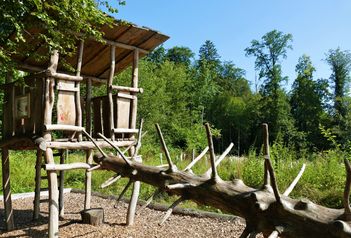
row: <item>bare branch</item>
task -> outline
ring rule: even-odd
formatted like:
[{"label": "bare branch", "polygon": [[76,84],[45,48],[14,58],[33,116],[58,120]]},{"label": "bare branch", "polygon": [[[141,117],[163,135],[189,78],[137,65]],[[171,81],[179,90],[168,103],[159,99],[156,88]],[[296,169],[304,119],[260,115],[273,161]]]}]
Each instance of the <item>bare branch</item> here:
[{"label": "bare branch", "polygon": [[[215,167],[217,167],[225,157],[231,150],[234,145],[235,144],[231,143],[230,144],[224,152],[219,156],[215,162]],[[211,172],[212,172],[212,168],[211,168],[207,170],[205,174],[208,176],[210,176]]]},{"label": "bare branch", "polygon": [[[270,159],[269,141],[269,137],[268,124],[264,123],[262,124],[264,136],[264,156],[265,160],[266,158]],[[270,185],[270,180],[268,170],[266,163],[264,163],[264,186]]]},{"label": "bare branch", "polygon": [[351,177],[351,167],[349,161],[346,159],[344,159],[345,166],[346,170],[346,179],[344,193],[344,198],[343,204],[344,202],[345,215],[350,215],[351,213],[350,205],[349,200],[350,193]]},{"label": "bare branch", "polygon": [[101,166],[100,164],[97,165],[86,170],[89,172],[93,171],[102,167]]},{"label": "bare branch", "polygon": [[102,155],[106,158],[107,158],[107,156],[105,152],[99,147],[95,141],[90,135],[89,133],[88,133],[84,130],[82,131],[84,135],[88,137],[88,139],[92,141],[92,142]]},{"label": "bare branch", "polygon": [[292,191],[302,176],[305,170],[306,166],[304,163],[298,174],[291,184],[290,185],[285,191],[283,194],[284,196],[288,196]]},{"label": "bare branch", "polygon": [[169,217],[172,213],[175,207],[185,200],[183,197],[181,197],[175,201],[168,209],[165,215],[159,224],[160,225],[162,225]]},{"label": "bare branch", "polygon": [[216,180],[218,177],[218,175],[215,164],[215,155],[213,143],[212,137],[212,133],[211,132],[209,123],[206,123],[205,125],[207,137],[210,154],[211,168],[212,169],[211,174],[211,179]]},{"label": "bare branch", "polygon": [[203,157],[207,152],[209,148],[208,145],[200,154],[200,155],[195,158],[183,171],[185,171],[185,172],[189,170],[200,160],[202,159],[200,158],[204,158]]},{"label": "bare branch", "polygon": [[121,199],[124,195],[133,182],[131,179],[130,179],[125,187],[119,196],[117,200],[117,202],[121,200]]},{"label": "bare branch", "polygon": [[99,136],[103,139],[114,148],[126,163],[127,164],[130,166],[131,164],[130,160],[125,157],[125,156],[119,148],[110,141],[110,140],[100,133],[98,133],[98,137]]},{"label": "bare branch", "polygon": [[109,186],[118,181],[121,177],[121,175],[117,174],[112,177],[108,179],[103,183],[100,185],[100,188],[105,188]]},{"label": "bare branch", "polygon": [[139,214],[152,202],[154,197],[161,193],[162,191],[161,189],[157,189],[148,199],[145,203],[139,210],[138,212],[137,210],[137,214]]},{"label": "bare branch", "polygon": [[173,164],[171,159],[170,154],[166,145],[165,141],[163,137],[162,132],[158,124],[156,123],[155,125],[159,136],[161,141],[162,146],[166,156],[169,167],[169,169],[172,173],[173,172],[177,169],[175,169],[175,165]]},{"label": "bare branch", "polygon": [[281,203],[281,201],[279,191],[277,185],[275,176],[273,168],[271,162],[270,158],[269,145],[269,137],[268,126],[265,122],[264,124],[262,124],[264,132],[264,144],[265,164],[265,168],[264,185],[268,185],[268,179],[269,179],[277,202],[280,203]]},{"label": "bare branch", "polygon": [[183,189],[189,187],[191,187],[191,184],[187,183],[176,183],[178,184],[174,184],[166,185],[166,188],[171,190],[172,189]]}]

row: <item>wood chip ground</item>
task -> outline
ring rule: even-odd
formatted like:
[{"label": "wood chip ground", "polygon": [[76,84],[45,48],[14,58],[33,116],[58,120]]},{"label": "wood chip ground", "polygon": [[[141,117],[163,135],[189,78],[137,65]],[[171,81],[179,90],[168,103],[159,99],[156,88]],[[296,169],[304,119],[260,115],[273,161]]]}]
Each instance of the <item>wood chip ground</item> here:
[{"label": "wood chip ground", "polygon": [[[199,237],[214,237],[218,238],[239,237],[244,228],[243,220],[239,219],[203,218],[193,216],[183,215],[172,215],[161,227],[158,223],[166,213],[150,209],[145,209],[141,214],[136,216],[136,220],[135,225],[129,227],[125,226],[125,220],[128,204],[121,202],[114,208],[116,201],[94,196],[92,200],[92,207],[96,208],[100,207],[104,208],[105,214],[105,224],[98,227],[80,223],[80,213],[83,209],[84,194],[75,193],[65,194],[65,215],[64,219],[60,221],[59,233],[60,237],[92,237],[96,238],[100,237],[141,238],[139,237],[155,238],[168,237],[172,238],[185,237],[194,238]],[[47,204],[41,204],[41,215],[39,220],[35,222],[32,221],[33,198],[26,198],[13,201],[16,230],[9,232],[4,232],[4,223],[0,224],[0,237],[7,237],[11,238],[18,237],[47,237],[47,229],[48,215]],[[4,217],[3,203],[0,206],[0,217],[2,221]]]}]

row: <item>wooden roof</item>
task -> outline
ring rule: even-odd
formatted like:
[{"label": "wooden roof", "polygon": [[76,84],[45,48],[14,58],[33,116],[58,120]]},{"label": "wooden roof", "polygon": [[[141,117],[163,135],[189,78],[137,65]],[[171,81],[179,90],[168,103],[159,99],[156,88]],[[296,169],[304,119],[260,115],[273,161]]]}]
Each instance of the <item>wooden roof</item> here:
[{"label": "wooden roof", "polygon": [[[82,77],[93,77],[103,79],[108,77],[110,69],[110,45],[116,45],[116,66],[115,73],[118,73],[133,63],[133,53],[134,49],[139,49],[139,58],[143,57],[149,52],[167,40],[169,37],[156,31],[145,27],[141,27],[128,23],[121,23],[116,21],[113,27],[105,26],[101,29],[104,34],[104,42],[99,42],[92,38],[86,39],[84,43],[84,49],[81,73]],[[12,57],[18,64],[19,69],[27,71],[41,71],[46,69],[48,65],[48,55],[47,46],[41,44],[39,40],[35,37],[33,37],[34,34],[38,34],[40,30],[36,29],[33,29],[26,32],[27,36],[26,43],[34,48],[34,52],[29,56],[24,56],[16,55]],[[70,57],[60,56],[59,71],[65,72],[67,68],[62,62],[67,63],[75,69],[77,62],[77,52],[75,55]],[[39,59],[38,55],[44,56],[43,59]],[[80,43],[77,40],[77,49]]]}]

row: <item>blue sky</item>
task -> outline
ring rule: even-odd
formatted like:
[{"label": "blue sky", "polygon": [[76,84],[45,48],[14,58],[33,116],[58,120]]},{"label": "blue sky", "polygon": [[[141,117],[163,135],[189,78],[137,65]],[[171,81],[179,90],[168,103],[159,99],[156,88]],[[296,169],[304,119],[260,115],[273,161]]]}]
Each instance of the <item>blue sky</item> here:
[{"label": "blue sky", "polygon": [[317,70],[314,78],[330,78],[330,68],[323,60],[327,51],[339,47],[344,50],[351,50],[351,0],[296,0],[292,1],[276,0],[185,0],[126,0],[126,5],[118,7],[119,11],[117,18],[127,20],[141,26],[146,26],[170,36],[170,39],[163,45],[167,48],[175,46],[187,46],[197,54],[200,47],[207,39],[214,42],[222,60],[231,61],[236,65],[246,70],[246,76],[254,88],[255,81],[254,58],[245,56],[244,49],[250,45],[251,40],[260,38],[266,33],[274,29],[293,35],[293,50],[288,52],[288,58],[282,62],[283,68],[283,74],[289,77],[288,89],[296,76],[295,66],[299,57],[303,54],[309,55]]}]

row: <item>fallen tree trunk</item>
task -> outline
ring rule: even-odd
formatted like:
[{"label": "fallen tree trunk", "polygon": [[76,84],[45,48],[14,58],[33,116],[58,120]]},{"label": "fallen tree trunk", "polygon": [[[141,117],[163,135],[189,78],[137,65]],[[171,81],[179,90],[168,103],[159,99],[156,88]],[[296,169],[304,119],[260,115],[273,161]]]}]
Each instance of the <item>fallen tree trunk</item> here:
[{"label": "fallen tree trunk", "polygon": [[[252,188],[245,185],[242,180],[236,179],[233,181],[223,181],[217,173],[212,140],[208,127],[208,132],[211,163],[211,177],[208,172],[202,176],[198,176],[186,171],[179,171],[170,161],[169,168],[156,167],[144,165],[135,161],[128,161],[118,156],[108,156],[100,154],[95,154],[94,160],[101,165],[101,169],[114,171],[123,177],[127,177],[134,181],[140,181],[154,186],[161,190],[165,191],[171,195],[179,195],[181,199],[178,199],[173,207],[184,200],[191,200],[199,204],[211,206],[222,210],[222,211],[243,217],[246,221],[247,226],[241,237],[256,237],[256,234],[262,232],[265,237],[309,237],[351,237],[350,219],[349,208],[343,209],[332,209],[315,204],[305,199],[293,199],[285,195],[280,194],[275,182],[275,176],[269,158],[269,149],[266,149],[265,162],[265,178],[264,185],[259,189]],[[348,205],[350,178],[346,182],[344,199],[347,199]],[[348,162],[345,161],[346,166],[351,172]]]}]

